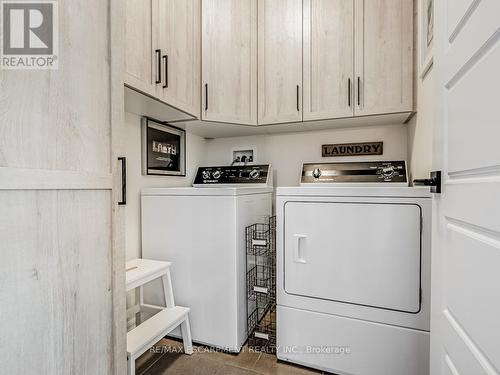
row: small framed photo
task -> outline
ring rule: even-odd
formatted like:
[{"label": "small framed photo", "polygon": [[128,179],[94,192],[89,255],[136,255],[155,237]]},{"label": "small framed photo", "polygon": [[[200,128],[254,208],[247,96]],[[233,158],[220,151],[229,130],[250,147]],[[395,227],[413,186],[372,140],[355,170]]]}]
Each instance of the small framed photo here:
[{"label": "small framed photo", "polygon": [[146,175],[181,176],[186,176],[186,160],[185,153],[186,151],[185,130],[169,125],[147,118],[143,118],[142,123],[142,162],[143,166],[142,173]]},{"label": "small framed photo", "polygon": [[419,43],[418,48],[419,52],[418,55],[419,77],[423,80],[432,67],[433,63],[433,52],[432,54],[434,37],[434,0],[419,0],[418,13],[419,26],[418,35],[418,39]]}]

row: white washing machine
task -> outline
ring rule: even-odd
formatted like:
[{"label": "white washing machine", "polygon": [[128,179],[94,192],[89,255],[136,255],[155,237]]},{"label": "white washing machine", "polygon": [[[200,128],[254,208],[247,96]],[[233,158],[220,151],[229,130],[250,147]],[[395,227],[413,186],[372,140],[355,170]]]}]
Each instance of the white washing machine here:
[{"label": "white washing machine", "polygon": [[[245,227],[256,222],[261,222],[272,213],[272,189],[269,185],[272,172],[269,165],[252,166],[210,167],[198,169],[193,188],[151,188],[143,190],[141,199],[142,221],[142,257],[172,262],[172,281],[176,304],[191,307],[190,320],[193,341],[238,353],[246,339],[246,272]],[[144,290],[145,303],[163,303],[161,283],[156,283]],[[180,336],[178,331],[172,335]]]},{"label": "white washing machine", "polygon": [[369,162],[365,163],[340,163],[304,164],[301,187],[285,187],[277,189],[277,340],[279,359],[339,374],[360,375],[426,375],[429,369],[431,208],[430,193],[424,189],[408,187],[405,162]]}]

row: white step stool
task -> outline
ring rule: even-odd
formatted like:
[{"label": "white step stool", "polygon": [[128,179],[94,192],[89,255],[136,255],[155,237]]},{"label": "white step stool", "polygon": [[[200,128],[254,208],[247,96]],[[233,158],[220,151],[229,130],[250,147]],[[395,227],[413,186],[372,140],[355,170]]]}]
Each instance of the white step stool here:
[{"label": "white step stool", "polygon": [[[139,287],[139,304],[134,308],[135,312],[144,311],[151,311],[157,313],[153,316],[127,333],[127,341],[128,375],[135,375],[135,363],[136,359],[174,329],[180,325],[183,340],[184,352],[187,354],[193,354],[190,328],[188,314],[190,309],[186,307],[175,306],[170,273],[171,262],[166,262],[143,259],[135,259],[126,263],[126,290],[129,291]],[[165,297],[165,306],[144,304],[143,297],[143,285],[158,278],[162,279],[163,286]]]}]

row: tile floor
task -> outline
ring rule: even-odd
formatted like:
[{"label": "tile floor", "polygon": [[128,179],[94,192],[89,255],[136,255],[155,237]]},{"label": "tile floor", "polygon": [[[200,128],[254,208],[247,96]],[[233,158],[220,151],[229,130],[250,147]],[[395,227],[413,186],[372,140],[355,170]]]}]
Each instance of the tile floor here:
[{"label": "tile floor", "polygon": [[270,354],[250,351],[246,347],[239,355],[211,351],[205,347],[196,347],[193,355],[189,356],[182,353],[182,343],[177,341],[162,339],[152,351],[148,351],[136,361],[137,375],[161,375],[165,374],[172,375],[261,375],[298,375],[323,374],[321,372],[277,361],[275,356]]}]

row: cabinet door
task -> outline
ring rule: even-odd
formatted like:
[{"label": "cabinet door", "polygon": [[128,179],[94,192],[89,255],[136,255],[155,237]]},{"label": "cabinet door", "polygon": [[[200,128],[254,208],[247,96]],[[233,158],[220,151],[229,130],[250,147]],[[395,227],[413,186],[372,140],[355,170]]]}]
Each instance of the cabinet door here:
[{"label": "cabinet door", "polygon": [[303,80],[304,120],[310,120],[345,117],[353,116],[354,105],[353,101],[354,37],[353,27],[354,17],[354,0],[304,0],[304,26],[303,41],[304,55]]},{"label": "cabinet door", "polygon": [[355,49],[355,84],[355,115],[367,115],[411,111],[412,107],[413,51],[413,26],[412,1],[406,0],[355,0],[355,26],[356,32]]},{"label": "cabinet door", "polygon": [[[0,69],[0,251],[2,258],[0,265],[0,373],[13,375],[36,374],[126,374],[125,256],[123,246],[125,238],[123,228],[125,208],[117,204],[122,192],[112,182],[121,179],[116,145],[122,143],[124,52],[123,17],[126,2],[110,0],[73,0],[59,2],[59,70],[14,70]],[[37,9],[31,3],[28,9]]]},{"label": "cabinet door", "polygon": [[301,101],[302,91],[302,0],[259,0],[258,5],[258,124],[265,124],[293,122],[302,121],[302,105]]},{"label": "cabinet door", "polygon": [[125,49],[125,84],[131,87],[150,95],[155,95],[155,72],[155,54],[153,44],[153,29],[152,31],[154,8],[157,0],[126,0],[126,26]]},{"label": "cabinet door", "polygon": [[249,124],[257,124],[257,0],[204,0],[202,7],[202,92],[203,101],[202,119],[214,121]]},{"label": "cabinet door", "polygon": [[200,0],[160,0],[158,23],[157,27],[159,31],[161,51],[161,75],[160,94],[159,98],[172,106],[195,116],[199,118],[200,106],[199,79],[200,75]]}]

